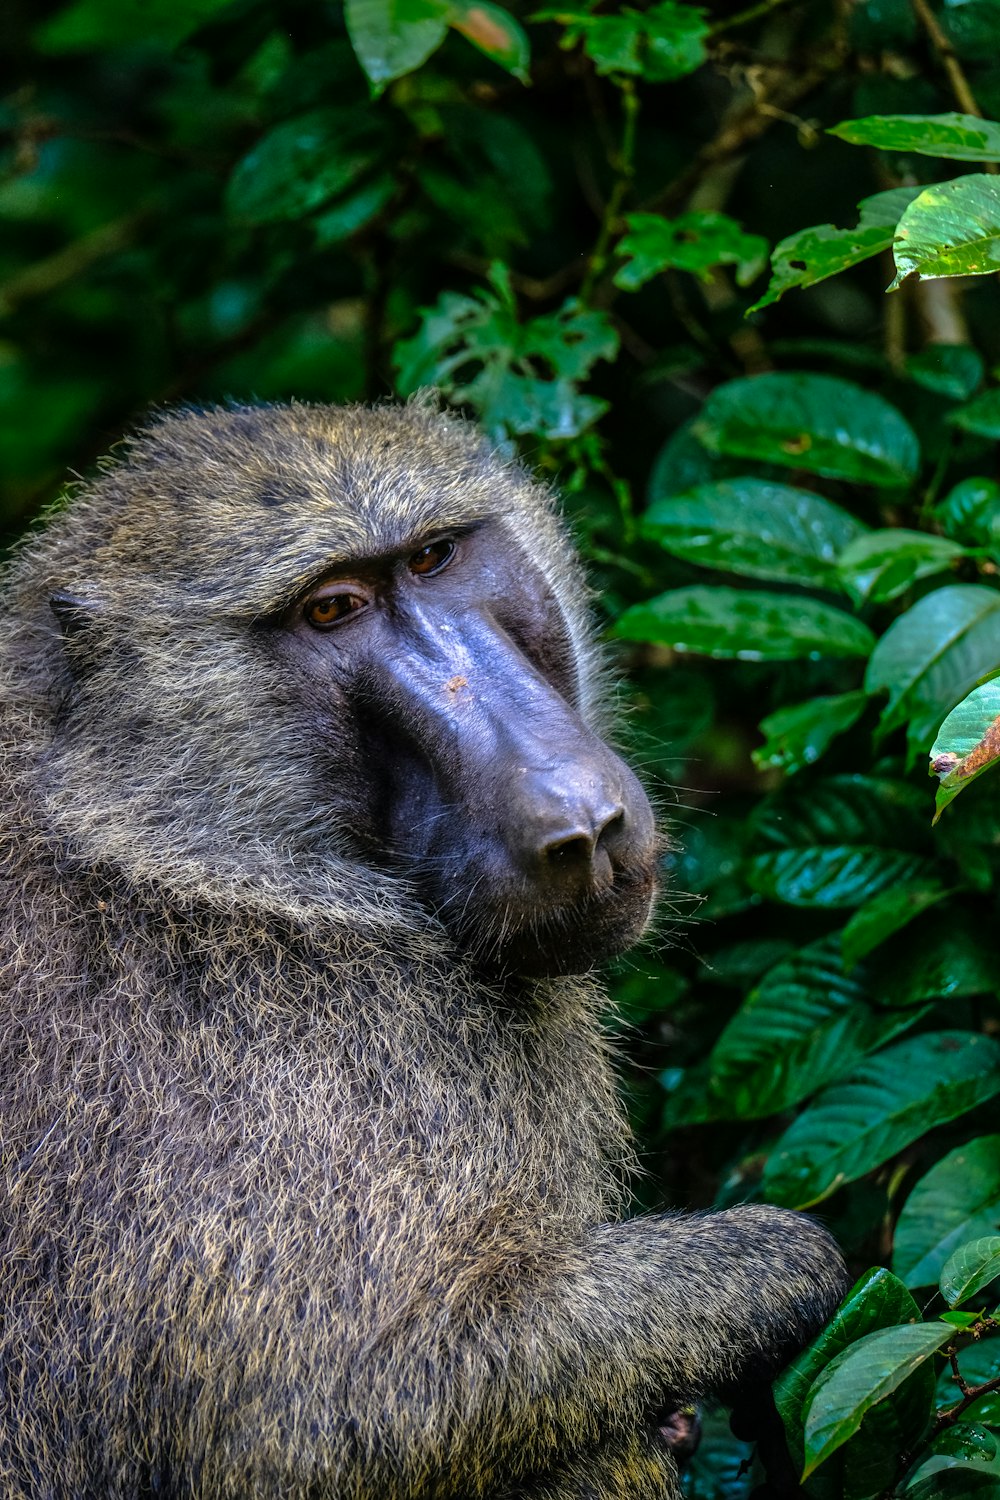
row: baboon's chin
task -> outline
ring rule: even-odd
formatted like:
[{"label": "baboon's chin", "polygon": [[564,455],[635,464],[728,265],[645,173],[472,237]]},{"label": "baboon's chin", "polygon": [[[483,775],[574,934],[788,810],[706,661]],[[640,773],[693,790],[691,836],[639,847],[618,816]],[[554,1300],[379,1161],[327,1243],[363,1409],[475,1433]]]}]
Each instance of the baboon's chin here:
[{"label": "baboon's chin", "polygon": [[463,945],[468,948],[483,969],[494,974],[540,978],[583,973],[634,945],[642,936],[651,914],[655,889],[653,878],[644,878],[617,888],[606,900],[590,900],[579,907],[548,913],[530,912],[520,924],[512,925],[508,908],[504,920],[492,927],[487,917],[477,928],[462,935]]}]

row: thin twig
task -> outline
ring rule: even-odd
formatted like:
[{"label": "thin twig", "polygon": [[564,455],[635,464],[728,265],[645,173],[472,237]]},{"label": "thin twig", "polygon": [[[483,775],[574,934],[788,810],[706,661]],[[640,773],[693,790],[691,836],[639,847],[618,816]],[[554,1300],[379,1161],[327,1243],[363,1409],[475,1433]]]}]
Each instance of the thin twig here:
[{"label": "thin twig", "polygon": [[716,22],[710,27],[707,35],[710,41],[724,32],[734,29],[791,3],[795,3],[795,0],[757,0],[757,2],[735,15]]},{"label": "thin twig", "polygon": [[606,203],[598,236],[580,292],[581,301],[589,302],[596,283],[607,263],[611,242],[616,232],[620,211],[633,182],[637,123],[639,111],[639,96],[632,78],[625,75],[619,84],[624,116],[621,145],[613,162],[616,177]]},{"label": "thin twig", "polygon": [[[956,53],[927,0],[911,0],[912,7],[941,61],[957,103],[966,114],[982,118],[983,113],[976,99]],[[994,176],[1000,169],[996,162],[983,163],[982,170]]]}]

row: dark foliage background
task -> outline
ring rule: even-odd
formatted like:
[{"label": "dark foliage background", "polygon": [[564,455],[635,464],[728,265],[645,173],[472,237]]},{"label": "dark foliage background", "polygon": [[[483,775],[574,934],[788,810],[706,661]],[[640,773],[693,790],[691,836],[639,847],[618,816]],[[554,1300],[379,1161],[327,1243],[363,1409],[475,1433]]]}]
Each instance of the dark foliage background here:
[{"label": "dark foliage background", "polygon": [[[670,898],[656,939],[614,975],[615,1000],[628,1023],[626,1084],[645,1151],[638,1206],[726,1204],[755,1194],[825,1215],[861,1277],[839,1318],[778,1387],[790,1443],[816,1497],[1000,1493],[1000,1347],[993,1280],[1000,1271],[1000,967],[996,947],[1000,775],[984,775],[936,825],[927,761],[943,718],[1000,663],[1000,502],[994,444],[1000,433],[998,127],[968,148],[975,115],[1000,116],[1000,4],[993,0],[786,0],[501,8],[478,0],[314,0],[73,0],[63,7],[7,0],[0,130],[0,521],[8,541],[153,405],[230,399],[379,399],[432,383],[561,486],[619,656],[628,738],[674,828]],[[748,1448],[714,1417],[686,1482],[698,1500],[749,1492]],[[961,757],[982,742],[1000,706],[989,684],[975,714],[945,732],[934,754]],[[767,250],[812,225],[854,226],[859,201],[881,193],[867,238],[822,234],[779,251],[769,300]],[[826,132],[844,120],[900,114],[916,123],[863,128],[849,141]],[[899,270],[919,269],[891,295],[893,226]],[[966,126],[929,121],[958,110]]]}]

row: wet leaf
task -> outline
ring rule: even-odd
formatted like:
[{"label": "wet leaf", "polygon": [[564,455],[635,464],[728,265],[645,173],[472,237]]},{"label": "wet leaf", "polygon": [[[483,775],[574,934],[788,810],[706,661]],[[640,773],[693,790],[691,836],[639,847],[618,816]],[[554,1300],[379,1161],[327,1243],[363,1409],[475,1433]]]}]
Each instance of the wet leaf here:
[{"label": "wet leaf", "polygon": [[652,501],[644,519],[642,532],[673,554],[707,566],[759,578],[833,588],[838,587],[837,558],[842,549],[867,529],[839,506],[807,491],[746,476],[697,486],[685,493]]},{"label": "wet leaf", "polygon": [[939,1283],[941,1293],[950,1308],[967,1301],[986,1288],[1000,1275],[1000,1234],[978,1238],[963,1245],[953,1252],[943,1267]]},{"label": "wet leaf", "polygon": [[881,397],[851,383],[825,375],[770,373],[731,381],[712,392],[694,426],[695,434],[709,451],[803,469],[826,476],[881,486],[895,486],[908,482],[917,471],[920,450],[915,434],[900,413]]},{"label": "wet leaf", "polygon": [[345,107],[315,110],[286,121],[267,132],[234,169],[225,194],[228,211],[237,219],[253,225],[299,218],[329,202],[352,186],[378,161],[386,143],[381,121],[372,113]]},{"label": "wet leaf", "polygon": [[444,39],[447,30],[448,0],[345,0],[345,17],[351,42],[371,85],[373,95],[377,97],[389,82],[419,67]]},{"label": "wet leaf", "polygon": [[746,661],[808,659],[863,656],[870,651],[875,639],[866,625],[839,610],[812,599],[754,590],[694,586],[667,592],[645,603],[632,606],[618,619],[613,632],[618,638],[665,643],[677,650]]},{"label": "wet leaf", "polygon": [[965,556],[965,549],[952,540],[930,533],[898,529],[887,529],[862,535],[848,543],[840,556],[838,569],[843,586],[858,605],[885,602],[902,594],[918,580],[946,571]]},{"label": "wet leaf", "polygon": [[845,966],[850,968],[859,960],[927,910],[948,896],[949,892],[936,878],[930,876],[923,879],[907,881],[887,888],[864,903],[843,928],[841,939]]},{"label": "wet leaf", "polygon": [[823,696],[780,709],[761,721],[760,731],[765,737],[765,743],[751,752],[753,761],[760,769],[779,768],[789,776],[814,763],[820,758],[834,738],[850,729],[862,715],[869,701],[868,694],[859,690],[835,696]]}]

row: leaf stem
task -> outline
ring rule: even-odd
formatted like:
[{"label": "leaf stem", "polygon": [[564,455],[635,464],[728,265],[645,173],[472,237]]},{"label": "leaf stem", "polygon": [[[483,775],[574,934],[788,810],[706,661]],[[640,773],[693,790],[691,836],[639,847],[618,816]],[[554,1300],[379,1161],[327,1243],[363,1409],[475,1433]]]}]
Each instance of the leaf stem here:
[{"label": "leaf stem", "polygon": [[637,124],[640,105],[639,95],[634,80],[628,75],[614,81],[621,92],[624,119],[620,146],[612,163],[616,176],[606,203],[598,236],[580,292],[580,300],[586,304],[590,302],[597,281],[608,263],[610,244],[615,233],[620,210],[633,181]]},{"label": "leaf stem", "polygon": [[[940,59],[955,98],[961,110],[970,115],[982,118],[983,113],[976,99],[953,46],[940,24],[928,0],[911,0],[913,10]],[[984,165],[984,171],[996,174],[998,168],[996,162]]]}]

